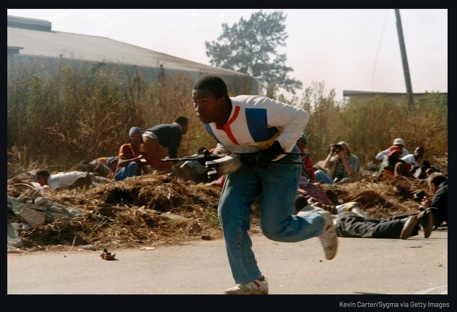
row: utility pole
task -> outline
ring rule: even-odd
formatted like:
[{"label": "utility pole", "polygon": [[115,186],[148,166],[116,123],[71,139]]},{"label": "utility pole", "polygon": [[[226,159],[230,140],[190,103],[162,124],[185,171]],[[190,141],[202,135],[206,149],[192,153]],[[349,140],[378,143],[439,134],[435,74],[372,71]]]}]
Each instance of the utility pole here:
[{"label": "utility pole", "polygon": [[411,109],[414,107],[414,102],[411,83],[410,75],[406,51],[403,34],[400,14],[399,9],[395,9],[396,19],[397,30],[399,41],[401,54],[405,81],[407,92],[408,107]]}]

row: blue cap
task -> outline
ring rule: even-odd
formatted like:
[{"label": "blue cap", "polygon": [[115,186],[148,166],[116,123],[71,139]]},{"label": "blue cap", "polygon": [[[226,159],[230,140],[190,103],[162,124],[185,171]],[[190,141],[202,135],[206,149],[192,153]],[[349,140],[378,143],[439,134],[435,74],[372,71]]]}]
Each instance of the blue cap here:
[{"label": "blue cap", "polygon": [[129,133],[129,137],[132,136],[133,133],[138,133],[141,137],[142,135],[142,130],[138,127],[132,127],[131,129],[130,127]]},{"label": "blue cap", "polygon": [[305,144],[307,144],[307,136],[305,132],[302,132],[301,136],[299,137],[297,141],[301,141]]}]

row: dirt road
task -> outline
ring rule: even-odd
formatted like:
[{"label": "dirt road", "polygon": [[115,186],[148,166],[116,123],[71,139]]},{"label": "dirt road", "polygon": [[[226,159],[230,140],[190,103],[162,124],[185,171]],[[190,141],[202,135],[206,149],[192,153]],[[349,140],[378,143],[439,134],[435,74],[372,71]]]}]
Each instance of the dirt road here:
[{"label": "dirt road", "polygon": [[[280,243],[269,240],[260,234],[253,235],[253,245],[260,268],[269,280],[270,294],[448,294],[448,229],[437,229],[427,240],[421,234],[406,240],[390,239],[339,238],[339,250],[336,258],[330,261],[325,260],[322,248],[317,238],[298,243]],[[42,251],[23,253],[8,253],[7,258],[7,294],[222,294],[224,289],[234,285],[222,240],[208,241],[197,241],[181,246],[162,247],[148,249],[108,250],[116,253],[116,261],[105,261],[100,256],[101,251],[74,250],[62,251]],[[439,296],[441,301],[448,301],[447,296]]]}]

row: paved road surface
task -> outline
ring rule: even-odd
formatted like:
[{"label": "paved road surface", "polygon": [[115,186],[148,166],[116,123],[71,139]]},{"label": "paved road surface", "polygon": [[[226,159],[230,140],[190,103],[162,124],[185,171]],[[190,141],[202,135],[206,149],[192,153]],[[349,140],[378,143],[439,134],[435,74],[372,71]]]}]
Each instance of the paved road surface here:
[{"label": "paved road surface", "polygon": [[[269,278],[270,294],[448,294],[448,234],[447,229],[437,229],[427,240],[421,235],[406,240],[392,239],[339,238],[339,252],[332,261],[325,260],[322,248],[317,238],[297,243],[280,243],[269,240],[260,234],[253,235],[253,245],[261,270]],[[196,241],[181,246],[159,247],[152,249],[129,249],[109,250],[116,253],[116,261],[101,260],[100,251],[75,250],[61,251],[41,251],[22,253],[7,253],[7,294],[221,294],[225,288],[234,286],[222,240]],[[447,295],[438,300],[447,302]]]}]

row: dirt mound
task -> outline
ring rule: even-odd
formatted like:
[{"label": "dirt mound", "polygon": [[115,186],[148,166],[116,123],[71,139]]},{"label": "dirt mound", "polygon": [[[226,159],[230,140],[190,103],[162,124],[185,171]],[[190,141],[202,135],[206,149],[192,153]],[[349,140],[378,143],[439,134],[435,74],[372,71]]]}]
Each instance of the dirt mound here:
[{"label": "dirt mound", "polygon": [[[86,190],[61,190],[57,192],[46,190],[39,194],[28,182],[23,179],[9,179],[8,184],[8,195],[13,197],[26,196],[34,197],[43,196],[57,203],[77,208],[82,212],[82,216],[65,219],[58,218],[44,224],[19,231],[25,249],[52,249],[91,245],[97,249],[127,247],[147,247],[161,245],[180,244],[190,240],[201,239],[214,239],[222,237],[217,214],[220,189],[216,187],[202,184],[189,184],[165,175],[152,174],[98,185]],[[428,194],[428,187],[424,182],[398,177],[389,182],[377,183],[372,172],[366,171],[361,182],[329,185],[322,185],[326,193],[338,203],[357,201],[369,216],[384,217],[417,211],[418,203],[413,194],[423,189]],[[252,219],[252,231],[258,231],[258,212],[255,204]],[[8,219],[11,223],[22,222],[10,214]]]},{"label": "dirt mound", "polygon": [[[21,237],[25,248],[56,248],[66,246],[94,245],[97,249],[104,248],[143,246],[152,246],[160,244],[176,244],[193,239],[212,239],[222,237],[217,217],[217,207],[219,195],[219,189],[201,184],[184,184],[177,180],[164,175],[153,174],[95,186],[88,190],[61,190],[57,192],[53,192],[46,190],[40,195],[60,204],[77,208],[83,212],[82,216],[69,219],[57,219],[44,225],[21,231]],[[31,187],[25,187],[28,183],[10,181],[8,188],[8,196],[37,196]],[[10,222],[21,222],[11,217]]]}]

